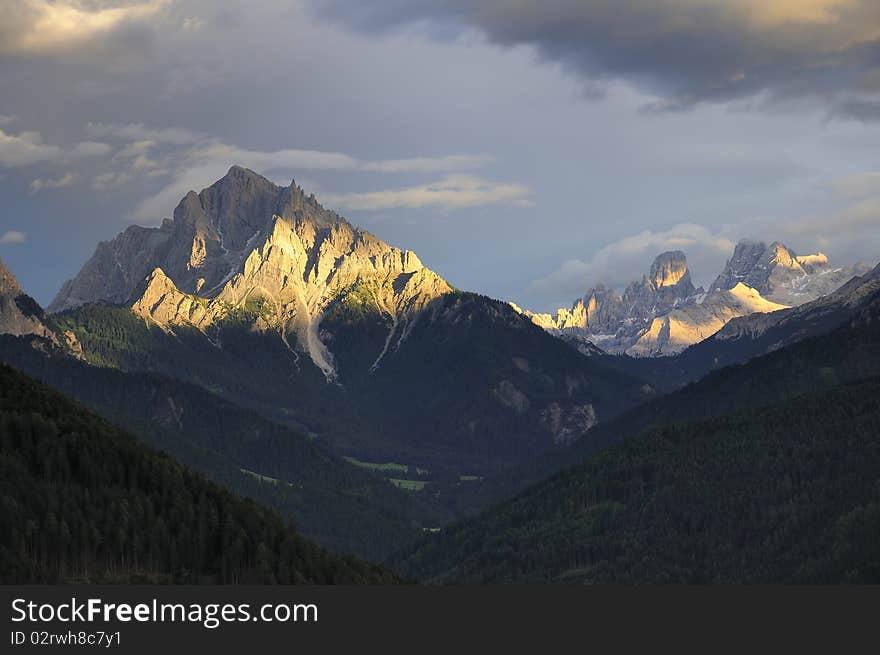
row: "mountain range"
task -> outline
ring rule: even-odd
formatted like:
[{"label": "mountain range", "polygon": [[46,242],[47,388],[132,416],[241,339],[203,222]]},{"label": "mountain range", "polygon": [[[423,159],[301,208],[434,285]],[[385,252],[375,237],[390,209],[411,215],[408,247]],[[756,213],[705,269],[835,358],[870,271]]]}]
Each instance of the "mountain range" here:
[{"label": "mountain range", "polygon": [[844,267],[832,267],[824,254],[799,256],[778,241],[767,246],[762,242],[743,240],[737,244],[731,257],[708,291],[693,286],[685,252],[675,251],[661,253],[653,262],[649,274],[629,284],[622,294],[601,285],[589,290],[569,308],[559,309],[555,315],[524,312],[531,320],[551,333],[573,343],[588,355],[594,346],[610,354],[627,354],[640,357],[676,354],[714,334],[734,318],[758,313],[767,314],[805,303],[830,293],[869,267],[861,264]]},{"label": "mountain range", "polygon": [[[407,577],[433,581],[830,581],[874,579],[875,569],[861,535],[875,524],[867,472],[873,465],[876,379],[880,374],[880,267],[833,267],[823,254],[798,256],[782,244],[741,241],[708,291],[694,286],[684,252],[660,253],[647,274],[620,292],[597,285],[557,315],[534,314],[509,303],[456,289],[409,251],[389,245],[324,207],[295,184],[285,188],[236,165],[201,193],[190,192],[157,228],[131,227],[98,248],[76,277],[66,282],[45,313],[0,264],[0,360],[77,401],[138,439],[260,507],[266,520],[288,522],[319,547],[387,563]],[[193,563],[212,579],[289,580],[290,566],[268,543],[233,572],[223,561]],[[28,580],[65,578],[43,562],[15,561]],[[356,579],[393,579],[348,560],[346,574]],[[65,403],[40,426],[87,411]],[[53,486],[42,486],[47,504],[64,507]],[[94,439],[117,439],[101,427]],[[145,575],[162,580],[159,564]],[[723,543],[739,543],[737,552],[724,551]]]},{"label": "mountain range", "polygon": [[440,475],[481,475],[575,439],[587,429],[642,401],[653,392],[640,381],[581,357],[572,357],[570,349],[516,313],[508,304],[457,290],[421,263],[414,253],[393,247],[324,208],[294,184],[283,189],[249,170],[233,166],[225,177],[200,193],[187,193],[169,219],[156,228],[131,227],[110,242],[101,244],[76,278],[66,283],[50,307],[58,332],[69,333],[90,363],[123,369],[155,371],[196,384],[328,443],[338,453],[370,462],[411,464]]}]

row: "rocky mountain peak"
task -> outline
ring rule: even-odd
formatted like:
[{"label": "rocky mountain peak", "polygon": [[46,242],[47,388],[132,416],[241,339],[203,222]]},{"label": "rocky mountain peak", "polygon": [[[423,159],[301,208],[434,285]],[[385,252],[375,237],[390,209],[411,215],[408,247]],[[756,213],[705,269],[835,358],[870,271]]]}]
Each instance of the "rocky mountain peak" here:
[{"label": "rocky mountain peak", "polygon": [[690,284],[690,276],[685,253],[679,250],[664,252],[657,256],[652,264],[649,276],[656,288],[660,288],[674,286],[680,283]]},{"label": "rocky mountain peak", "polygon": [[282,188],[247,168],[232,166],[225,176],[199,193],[191,191],[182,198],[171,219],[158,228],[131,227],[109,243],[101,244],[76,279],[67,283],[51,306],[56,311],[99,300],[130,306],[134,313],[172,332],[179,324],[205,331],[233,316],[247,316],[256,330],[267,330],[280,334],[288,348],[307,353],[329,381],[337,378],[334,357],[319,328],[324,313],[351,296],[361,309],[388,322],[390,334],[374,365],[407,337],[410,321],[432,300],[453,290],[440,276],[426,268],[414,253],[390,246],[321,205],[294,183]]},{"label": "rocky mountain peak", "polygon": [[15,276],[11,273],[1,259],[0,261],[0,294],[16,296],[22,292],[21,288]]},{"label": "rocky mountain peak", "polygon": [[27,335],[35,335],[43,337],[57,344],[55,334],[45,325],[43,311],[34,299],[25,294],[16,278],[0,259],[0,334],[10,334],[18,336]]},{"label": "rocky mountain peak", "polygon": [[799,256],[782,242],[774,241],[768,246],[762,241],[743,239],[736,244],[733,253],[707,294],[693,286],[685,254],[680,251],[663,252],[654,259],[649,274],[627,286],[622,295],[598,286],[590,290],[569,309],[561,309],[554,315],[525,313],[538,325],[558,335],[587,339],[609,352],[645,356],[673,354],[711,335],[732,318],[750,313],[767,313],[802,304],[834,291],[853,276],[864,272],[864,266],[831,268],[825,254]]},{"label": "rocky mountain peak", "polygon": [[161,268],[182,292],[210,297],[217,294],[241,266],[249,253],[267,238],[278,216],[302,226],[302,230],[315,232],[337,226],[351,227],[341,216],[323,208],[312,195],[308,195],[292,181],[290,187],[280,187],[261,175],[240,166],[232,166],[223,178],[198,193],[191,191],[184,196],[173,212],[173,218],[163,220],[160,227],[150,228],[131,226],[111,241],[101,243],[75,279],[67,281],[49,307],[49,311],[56,312],[97,301],[119,304],[127,302],[144,278],[156,268]]},{"label": "rocky mountain peak", "polygon": [[135,290],[132,296],[132,301],[155,300],[157,295],[161,293],[178,291],[177,287],[161,268],[155,268],[138,286]]},{"label": "rocky mountain peak", "polygon": [[800,305],[832,292],[854,276],[866,270],[863,265],[833,268],[824,253],[802,256],[798,255],[783,243],[775,241],[768,246],[761,242],[745,240],[738,243],[731,258],[711,287],[712,292],[732,289],[740,282],[756,290],[770,301],[791,306]]},{"label": "rocky mountain peak", "polygon": [[788,268],[800,270],[801,266],[795,253],[785,245],[779,242],[773,242],[767,249],[763,255],[761,260],[765,260],[767,264],[774,264]]},{"label": "rocky mountain peak", "polygon": [[746,280],[749,274],[757,265],[767,250],[766,243],[749,239],[742,239],[736,244],[733,254],[726,264],[724,269],[711,286],[710,291],[731,289],[738,283]]}]

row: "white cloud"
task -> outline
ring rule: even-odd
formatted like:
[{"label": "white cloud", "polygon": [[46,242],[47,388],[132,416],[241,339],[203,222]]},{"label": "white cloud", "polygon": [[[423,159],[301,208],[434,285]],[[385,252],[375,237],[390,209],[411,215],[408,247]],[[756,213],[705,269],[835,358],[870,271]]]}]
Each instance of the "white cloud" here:
[{"label": "white cloud", "polygon": [[315,170],[352,170],[358,168],[359,164],[355,158],[343,153],[297,149],[284,149],[272,151],[254,151],[227,144],[216,140],[189,153],[191,158],[199,162],[223,163],[223,167],[227,168],[226,162],[237,164],[256,170],[268,171],[281,169],[294,170],[300,169]]},{"label": "white cloud", "polygon": [[498,183],[484,180],[473,176],[457,175],[448,177],[438,182],[399,189],[347,194],[323,194],[322,203],[335,208],[373,211],[397,208],[412,208],[435,207],[445,209],[458,209],[488,205],[531,206],[529,187],[520,184]]},{"label": "white cloud", "polygon": [[26,242],[26,235],[22,232],[14,230],[10,230],[0,235],[0,245],[22,244]]},{"label": "white cloud", "polygon": [[880,241],[880,232],[873,230],[865,230],[864,228],[880,228],[880,193],[873,197],[863,198],[841,209],[832,215],[816,216],[806,216],[780,221],[773,221],[780,233],[792,237],[809,238],[823,244],[828,244],[837,239],[859,236],[864,239],[869,239],[872,232],[877,235],[876,240]]},{"label": "white cloud", "polygon": [[187,32],[196,32],[200,30],[204,27],[204,22],[201,18],[197,17],[186,17],[182,19],[181,25],[182,29]]},{"label": "white cloud", "polygon": [[24,131],[17,134],[11,134],[0,129],[0,165],[9,168],[30,165],[47,162],[59,162],[87,158],[94,158],[108,155],[113,150],[108,144],[99,142],[90,141],[80,142],[69,148],[44,143],[39,132],[33,131]]},{"label": "white cloud", "polygon": [[14,115],[8,115],[0,114],[0,125],[4,125],[12,123],[16,121],[17,117]]},{"label": "white cloud", "polygon": [[170,4],[170,0],[153,0],[120,6],[93,8],[68,0],[11,0],[4,9],[5,25],[0,30],[0,54],[13,55],[50,55],[64,53],[107,37],[114,32],[128,26],[143,23],[153,18]]},{"label": "white cloud", "polygon": [[[102,173],[93,179],[93,189],[107,189],[129,182],[144,174],[171,179],[166,186],[138,204],[131,216],[137,221],[154,222],[167,215],[188,191],[202,189],[223,176],[231,165],[240,165],[268,175],[300,176],[303,171],[354,171],[388,173],[411,173],[450,172],[472,169],[490,164],[495,159],[489,155],[458,154],[436,157],[421,157],[381,160],[362,160],[346,153],[292,148],[267,151],[247,149],[177,127],[154,129],[139,123],[124,125],[89,123],[87,129],[90,135],[130,141],[113,156],[116,162],[126,161],[126,168]],[[374,208],[435,206],[454,208],[491,204],[528,205],[529,188],[519,185],[491,183],[475,177],[452,175],[438,183],[397,190],[321,197],[323,202],[335,201],[338,208]]]},{"label": "white cloud", "polygon": [[101,191],[106,191],[127,183],[132,179],[130,174],[123,172],[107,172],[96,175],[93,179],[91,186],[94,190]]},{"label": "white cloud", "polygon": [[0,128],[0,165],[8,168],[28,165],[62,158],[63,150],[56,146],[44,144],[39,133],[31,131],[22,132],[16,135],[8,134]]},{"label": "white cloud", "polygon": [[32,180],[29,186],[30,193],[33,195],[45,189],[52,189],[68,187],[72,185],[78,177],[73,172],[67,172],[62,176],[57,178],[39,179]]},{"label": "white cloud", "polygon": [[364,163],[361,167],[362,170],[389,173],[416,173],[449,172],[474,169],[482,167],[495,161],[493,157],[485,155],[452,155],[444,157],[432,158],[426,157],[368,162]]},{"label": "white cloud", "polygon": [[134,142],[144,142],[163,143],[179,145],[193,144],[205,139],[204,135],[182,127],[150,128],[141,123],[118,124],[112,123],[91,122],[86,125],[86,132],[95,137],[105,137]]},{"label": "white cloud", "polygon": [[108,144],[102,142],[88,141],[84,141],[76,144],[70,151],[70,157],[77,158],[102,157],[112,153],[112,147]]},{"label": "white cloud", "polygon": [[619,288],[638,276],[634,271],[641,271],[646,274],[654,257],[663,251],[680,250],[685,252],[695,283],[707,284],[720,270],[717,264],[731,254],[735,244],[725,231],[713,232],[703,226],[690,223],[682,223],[662,231],[645,230],[637,234],[620,239],[603,247],[588,259],[574,259],[563,262],[557,269],[531,283],[527,291],[546,297],[549,304],[543,310],[570,305],[572,300],[598,284]]},{"label": "white cloud", "polygon": [[157,141],[146,139],[133,142],[128,144],[119,150],[113,158],[119,159],[132,158],[143,155],[157,146]]}]

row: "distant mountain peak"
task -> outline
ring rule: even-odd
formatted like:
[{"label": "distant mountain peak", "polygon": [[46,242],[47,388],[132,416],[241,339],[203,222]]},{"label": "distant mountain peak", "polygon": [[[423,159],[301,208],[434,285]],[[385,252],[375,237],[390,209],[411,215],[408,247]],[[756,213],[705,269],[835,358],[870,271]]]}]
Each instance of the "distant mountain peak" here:
[{"label": "distant mountain peak", "polygon": [[772,302],[792,306],[799,305],[831,293],[855,275],[862,273],[867,269],[863,265],[835,268],[831,267],[827,256],[822,253],[800,256],[783,243],[776,241],[767,246],[762,242],[750,240],[741,240],[721,273],[709,289],[715,291],[731,289],[741,282],[756,290]]},{"label": "distant mountain peak", "polygon": [[572,333],[610,352],[646,356],[673,354],[711,335],[732,318],[755,312],[772,312],[804,303],[834,291],[854,275],[865,271],[861,266],[832,269],[825,254],[799,256],[782,242],[774,241],[768,246],[764,241],[743,238],[736,245],[730,259],[707,293],[693,287],[685,253],[679,250],[663,252],[654,259],[649,272],[640,282],[630,282],[622,295],[599,285],[588,290],[572,307],[558,310],[556,315],[524,312],[534,323],[555,334]]},{"label": "distant mountain peak", "polygon": [[690,284],[690,275],[685,253],[679,250],[664,252],[657,256],[652,264],[650,272],[650,279],[653,281],[656,288],[660,288],[674,286],[680,283]]},{"label": "distant mountain peak", "polygon": [[773,242],[768,248],[765,255],[769,261],[777,265],[796,270],[801,270],[801,266],[795,253],[790,248],[779,242]]},{"label": "distant mountain peak", "polygon": [[558,335],[564,332],[571,332],[592,342],[591,347],[603,348],[613,352],[621,352],[635,345],[644,331],[650,328],[654,318],[663,315],[692,300],[702,293],[702,289],[696,289],[692,283],[685,253],[679,250],[662,252],[654,258],[648,274],[628,285],[622,294],[601,284],[590,289],[570,307],[559,309],[555,315],[524,312],[535,324]]}]

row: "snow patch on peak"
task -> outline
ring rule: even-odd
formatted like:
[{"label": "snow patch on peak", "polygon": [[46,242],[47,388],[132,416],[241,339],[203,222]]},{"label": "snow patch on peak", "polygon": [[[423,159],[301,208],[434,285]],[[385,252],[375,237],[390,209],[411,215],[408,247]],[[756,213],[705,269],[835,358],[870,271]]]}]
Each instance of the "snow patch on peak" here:
[{"label": "snow patch on peak", "polygon": [[787,308],[787,305],[774,302],[765,298],[755,289],[740,282],[727,292],[744,306],[748,311],[748,313],[757,313],[755,312],[767,313]]}]

